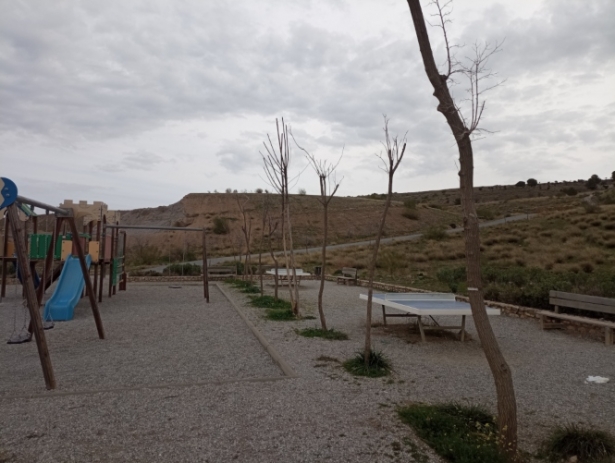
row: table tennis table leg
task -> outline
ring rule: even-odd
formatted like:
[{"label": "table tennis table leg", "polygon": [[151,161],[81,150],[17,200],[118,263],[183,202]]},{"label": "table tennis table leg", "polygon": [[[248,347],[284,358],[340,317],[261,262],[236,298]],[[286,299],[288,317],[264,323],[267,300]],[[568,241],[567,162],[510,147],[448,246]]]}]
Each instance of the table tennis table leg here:
[{"label": "table tennis table leg", "polygon": [[460,338],[461,342],[464,342],[465,340],[465,327],[466,317],[464,314],[462,317],[462,321],[460,334]]},{"label": "table tennis table leg", "polygon": [[425,331],[424,333],[423,325],[421,320],[421,316],[417,316],[417,321],[421,337],[422,342],[426,342]]},{"label": "table tennis table leg", "polygon": [[383,318],[383,322],[384,326],[387,326],[386,318],[386,314],[385,305],[382,305]]}]

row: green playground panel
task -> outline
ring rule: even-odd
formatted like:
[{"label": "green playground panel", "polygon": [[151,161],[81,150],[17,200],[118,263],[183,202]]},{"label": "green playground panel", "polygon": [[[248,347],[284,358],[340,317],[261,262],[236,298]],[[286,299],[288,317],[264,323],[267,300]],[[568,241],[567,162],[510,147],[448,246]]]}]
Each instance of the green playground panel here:
[{"label": "green playground panel", "polygon": [[[29,255],[30,259],[46,259],[47,251],[51,243],[52,238],[52,234],[30,234],[30,240]],[[54,254],[54,258],[58,260],[61,256],[62,244],[62,235],[57,240]]]},{"label": "green playground panel", "polygon": [[111,268],[112,268],[111,273],[112,283],[115,287],[118,283],[118,278],[121,271],[122,263],[123,259],[121,256],[120,258],[116,258],[112,259],[112,263]]}]

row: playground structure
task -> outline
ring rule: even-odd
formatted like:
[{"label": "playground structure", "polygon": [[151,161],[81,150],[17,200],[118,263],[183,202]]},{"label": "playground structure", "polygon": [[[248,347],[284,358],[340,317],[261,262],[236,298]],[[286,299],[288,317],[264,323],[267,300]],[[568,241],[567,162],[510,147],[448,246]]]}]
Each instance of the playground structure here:
[{"label": "playground structure", "polygon": [[[205,228],[158,227],[119,225],[119,212],[107,210],[107,205],[101,202],[88,203],[84,201],[76,203],[68,199],[57,207],[18,195],[16,186],[10,179],[0,178],[0,214],[6,210],[4,236],[1,260],[0,302],[6,295],[8,262],[14,264],[17,276],[21,282],[30,319],[27,334],[11,343],[27,342],[34,334],[47,389],[55,389],[56,383],[44,331],[44,320],[72,320],[75,307],[85,292],[88,297],[100,340],[105,337],[97,302],[103,302],[104,276],[108,272],[108,296],[113,297],[118,289],[123,292],[127,286],[127,275],[125,269],[125,257],[127,237],[126,229],[144,229],[198,232],[203,234],[203,275],[204,297],[209,304],[209,295]],[[54,222],[52,233],[38,233],[38,215],[34,212],[36,208],[44,209],[48,224],[50,217]],[[57,279],[57,284],[53,294],[45,305],[43,320],[40,311],[45,292]],[[42,263],[42,275],[38,275],[36,268],[37,263]],[[27,231],[31,223],[31,234]],[[13,240],[9,242],[9,231]],[[94,275],[91,279],[92,266]]]},{"label": "playground structure", "polygon": [[[73,237],[79,237],[74,210],[58,208],[32,199],[19,196],[17,187],[14,182],[6,178],[0,178],[0,210],[6,208],[5,240],[4,240],[2,265],[3,273],[3,290],[5,285],[8,244],[8,232],[10,228],[15,249],[15,264],[20,270],[26,303],[30,316],[30,325],[29,329],[34,335],[47,390],[56,388],[56,382],[41,318],[40,308],[47,282],[47,274],[52,281],[52,268],[56,247],[55,243],[64,223],[68,225]],[[56,216],[54,231],[47,250],[43,268],[43,276],[39,285],[35,288],[33,273],[27,249],[26,227],[20,217],[20,210],[27,215],[33,215],[35,206],[48,212],[54,212]],[[86,290],[93,314],[99,338],[105,338],[103,325],[90,278],[83,246],[80,238],[73,241],[81,270]]]}]

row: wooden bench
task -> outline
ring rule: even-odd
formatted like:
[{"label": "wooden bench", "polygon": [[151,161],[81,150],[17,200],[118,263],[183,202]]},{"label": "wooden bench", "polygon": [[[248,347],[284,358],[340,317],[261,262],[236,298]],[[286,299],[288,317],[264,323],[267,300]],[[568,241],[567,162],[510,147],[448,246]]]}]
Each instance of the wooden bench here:
[{"label": "wooden bench", "polygon": [[236,266],[211,266],[207,268],[208,277],[222,276],[227,277],[237,277],[237,270]]},{"label": "wooden bench", "polygon": [[355,268],[343,268],[342,270],[342,274],[341,276],[337,276],[336,281],[338,284],[342,283],[347,284],[352,281],[356,286],[357,284],[357,269]]},{"label": "wooden bench", "polygon": [[579,322],[604,327],[605,331],[605,345],[613,345],[614,341],[614,336],[615,322],[568,314],[560,313],[560,308],[563,307],[579,309],[591,312],[610,314],[615,315],[615,299],[593,296],[582,295],[551,290],[549,294],[549,303],[554,306],[554,312],[548,311],[538,311],[542,329],[562,328],[561,323],[550,321],[548,319],[558,319]]}]

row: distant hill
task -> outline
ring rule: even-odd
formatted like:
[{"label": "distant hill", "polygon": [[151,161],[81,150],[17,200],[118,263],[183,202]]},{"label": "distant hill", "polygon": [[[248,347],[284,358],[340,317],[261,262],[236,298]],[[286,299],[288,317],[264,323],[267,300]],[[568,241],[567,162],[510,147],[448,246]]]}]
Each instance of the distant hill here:
[{"label": "distant hill", "polygon": [[[187,195],[178,202],[167,206],[122,211],[122,223],[128,225],[145,225],[207,228],[209,255],[228,255],[242,252],[244,240],[241,228],[243,221],[238,202],[245,204],[247,216],[251,219],[253,250],[257,249],[261,238],[263,209],[268,201],[272,217],[280,217],[280,196],[266,193],[193,193]],[[563,192],[588,194],[584,181],[539,184],[535,187],[508,185],[477,187],[475,193],[479,218],[489,220],[515,214],[544,212],[568,206],[579,199]],[[395,193],[394,200],[387,219],[385,233],[388,237],[414,233],[434,226],[444,228],[462,226],[461,207],[458,203],[459,193],[458,189],[449,189],[412,193]],[[373,195],[366,197],[336,197],[332,200],[329,213],[329,244],[363,240],[374,236],[382,212],[384,195]],[[291,213],[295,247],[309,247],[320,244],[322,237],[322,207],[314,195],[291,195]],[[173,253],[180,249],[189,248],[200,253],[201,238],[198,234],[174,232],[157,232],[129,230],[129,247],[138,244],[151,244],[160,248],[163,254]],[[215,221],[228,224],[228,234],[214,234]],[[279,247],[279,226],[273,241]],[[604,186],[612,188],[612,182],[606,182]]]}]

